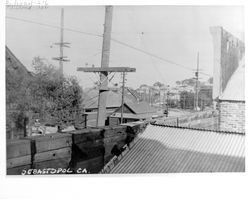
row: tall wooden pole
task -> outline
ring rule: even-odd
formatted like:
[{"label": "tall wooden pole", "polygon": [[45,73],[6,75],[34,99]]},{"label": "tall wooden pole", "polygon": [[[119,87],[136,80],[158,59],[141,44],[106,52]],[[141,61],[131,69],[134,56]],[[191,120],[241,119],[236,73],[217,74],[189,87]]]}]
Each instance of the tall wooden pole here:
[{"label": "tall wooden pole", "polygon": [[[112,25],[112,19],[113,7],[111,6],[106,6],[105,9],[105,17],[104,32],[103,37],[102,54],[101,67],[104,68],[110,67],[109,66],[110,46],[111,35]],[[103,126],[105,125],[106,113],[106,103],[108,92],[108,72],[101,72],[100,75],[100,81],[101,83],[99,91],[98,105],[97,122],[97,126]]]},{"label": "tall wooden pole", "polygon": [[59,62],[59,69],[61,74],[63,75],[63,53],[64,37],[64,32],[63,34],[64,28],[64,8],[62,8],[61,11],[61,19],[60,34],[60,58],[61,58]]},{"label": "tall wooden pole", "polygon": [[64,8],[61,8],[61,12],[60,25],[60,41],[56,43],[53,44],[58,45],[59,45],[59,57],[54,57],[51,59],[58,61],[59,61],[59,71],[62,76],[63,74],[63,62],[70,61],[65,55],[64,57],[64,53],[63,51],[64,47],[70,48],[69,44],[71,43],[67,42],[64,42]]},{"label": "tall wooden pole", "polygon": [[196,78],[196,85],[195,94],[196,92],[195,98],[195,102],[194,107],[195,105],[195,110],[198,110],[198,101],[199,97],[198,96],[198,87],[199,73],[199,51],[197,54],[197,70],[195,74]]},{"label": "tall wooden pole", "polygon": [[123,80],[122,85],[122,96],[121,111],[121,123],[123,123],[123,119],[124,107],[124,97],[125,83],[125,72],[122,73],[123,78],[122,76]]}]

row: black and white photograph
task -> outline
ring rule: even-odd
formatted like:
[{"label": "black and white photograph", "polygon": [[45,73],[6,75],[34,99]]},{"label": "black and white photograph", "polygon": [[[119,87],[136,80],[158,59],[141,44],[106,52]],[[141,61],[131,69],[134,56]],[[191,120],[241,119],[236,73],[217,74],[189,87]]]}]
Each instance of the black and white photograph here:
[{"label": "black and white photograph", "polygon": [[1,1],[0,12],[1,65],[0,80],[1,94],[0,175],[0,198],[7,199],[26,198],[87,198],[120,198],[182,198],[220,198],[249,198],[247,182],[249,175],[248,141],[247,137],[249,112],[247,102],[248,69],[244,67],[249,60],[247,44],[249,44],[249,14],[250,8],[244,0],[216,1],[135,1],[118,1],[16,0]]},{"label": "black and white photograph", "polygon": [[47,1],[41,1],[37,4],[7,1],[6,8],[5,72],[6,86],[6,175],[50,175],[123,174],[194,173],[245,172],[245,54],[244,31],[244,10],[243,6],[147,5],[59,6],[50,6]]}]

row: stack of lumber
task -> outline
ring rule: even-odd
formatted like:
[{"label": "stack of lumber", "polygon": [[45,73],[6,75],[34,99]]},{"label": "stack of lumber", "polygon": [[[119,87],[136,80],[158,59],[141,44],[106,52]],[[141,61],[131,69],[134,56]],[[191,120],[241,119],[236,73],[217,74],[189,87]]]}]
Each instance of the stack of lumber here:
[{"label": "stack of lumber", "polygon": [[116,145],[118,149],[121,149],[125,144],[125,143],[127,136],[126,129],[128,128],[125,126],[114,126],[112,127],[108,127],[104,128],[104,136],[103,141],[105,149],[104,159],[105,163],[105,164],[114,156],[111,152],[112,150],[115,146]]},{"label": "stack of lumber", "polygon": [[50,134],[43,136],[38,136],[27,138],[30,139],[32,144],[33,162],[33,168],[40,169],[50,168],[57,169],[61,168],[63,169],[67,169],[69,165],[70,159],[71,161],[71,156],[72,138],[70,134],[58,133],[53,133],[55,134]]},{"label": "stack of lumber", "polygon": [[114,156],[115,153],[118,157],[120,152],[122,153],[123,146],[130,143],[137,135],[139,133],[144,129],[145,123],[136,122],[134,123],[128,123],[120,126],[93,128],[87,128],[79,130],[75,130],[65,133],[56,133],[29,137],[17,140],[9,140],[7,144],[7,174],[11,174],[20,175],[24,169],[41,169],[39,170],[48,169],[69,169],[77,174],[80,173],[98,173],[103,169],[104,165],[110,161]]},{"label": "stack of lumber", "polygon": [[31,142],[28,140],[23,140],[16,139],[12,140],[8,140],[7,143],[7,174],[10,175],[18,175],[22,174],[22,170],[26,170],[31,168],[32,161],[31,163]]},{"label": "stack of lumber", "polygon": [[122,126],[125,126],[126,128],[127,137],[126,139],[126,143],[129,147],[129,144],[136,138],[139,133],[143,132],[147,125],[147,123],[143,122],[141,122],[137,121],[139,122],[134,122],[122,124]]},{"label": "stack of lumber", "polygon": [[72,146],[72,154],[71,167],[75,174],[76,173],[80,173],[77,171],[82,170],[86,170],[88,174],[89,173],[97,173],[103,168],[104,164],[103,158],[105,149],[104,150],[103,141],[103,133],[102,129],[94,128],[86,128],[88,129],[84,129],[70,132],[70,134],[72,134],[73,145]]}]

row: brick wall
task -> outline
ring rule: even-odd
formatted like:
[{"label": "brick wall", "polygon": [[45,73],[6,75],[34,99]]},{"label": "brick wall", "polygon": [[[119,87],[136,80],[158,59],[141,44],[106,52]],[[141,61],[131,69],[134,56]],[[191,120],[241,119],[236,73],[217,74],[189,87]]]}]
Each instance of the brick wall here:
[{"label": "brick wall", "polygon": [[245,132],[245,103],[243,102],[223,101],[220,101],[219,104],[219,120],[220,130],[227,131]]}]

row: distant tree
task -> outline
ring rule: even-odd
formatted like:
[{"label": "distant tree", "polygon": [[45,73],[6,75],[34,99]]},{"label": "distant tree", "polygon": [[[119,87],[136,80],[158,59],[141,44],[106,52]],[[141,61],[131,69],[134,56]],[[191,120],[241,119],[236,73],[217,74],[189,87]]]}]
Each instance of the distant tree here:
[{"label": "distant tree", "polygon": [[196,82],[197,81],[193,78],[188,78],[190,79],[186,79],[182,81],[183,86],[184,85],[191,86],[191,87],[195,86]]},{"label": "distant tree", "polygon": [[208,79],[208,83],[213,84],[213,77],[211,77]]},{"label": "distant tree", "polygon": [[177,86],[178,85],[181,85],[181,81],[176,81]]},{"label": "distant tree", "polygon": [[142,84],[142,86],[141,84],[139,88],[148,87],[150,87],[148,85],[144,84]]},{"label": "distant tree", "polygon": [[164,84],[158,81],[154,83],[153,86],[155,87],[159,87],[160,88],[164,86]]}]

